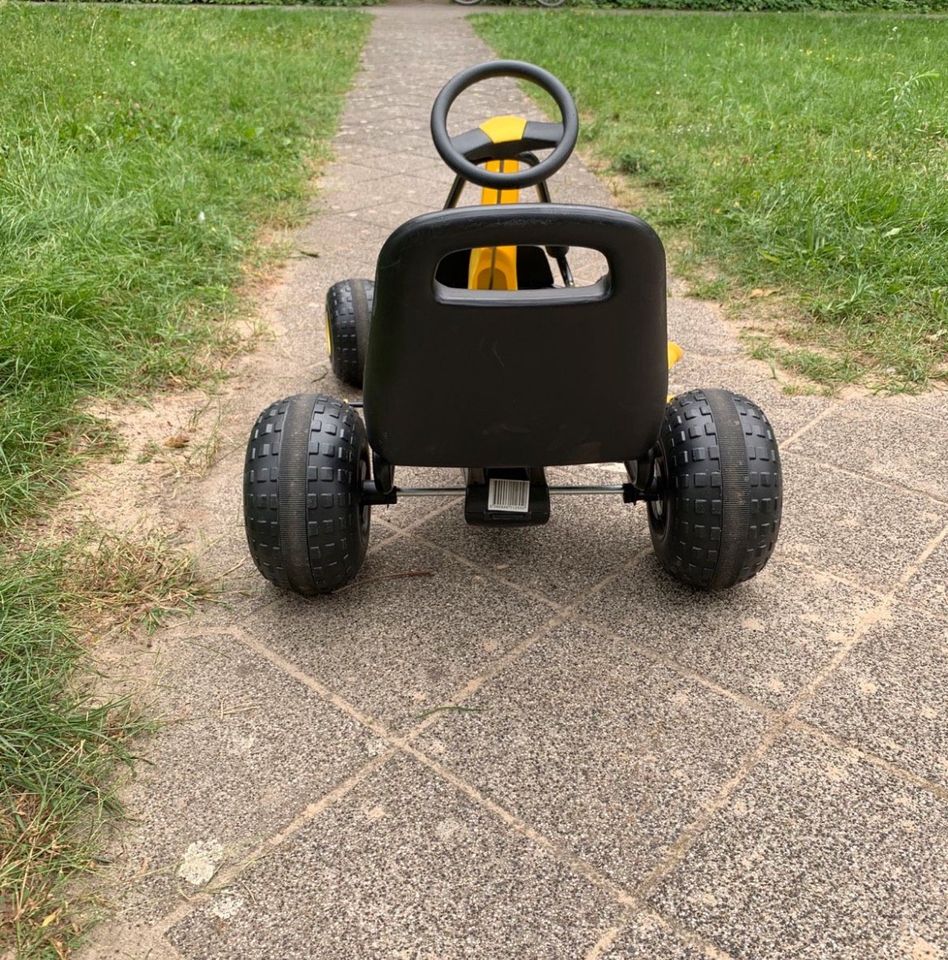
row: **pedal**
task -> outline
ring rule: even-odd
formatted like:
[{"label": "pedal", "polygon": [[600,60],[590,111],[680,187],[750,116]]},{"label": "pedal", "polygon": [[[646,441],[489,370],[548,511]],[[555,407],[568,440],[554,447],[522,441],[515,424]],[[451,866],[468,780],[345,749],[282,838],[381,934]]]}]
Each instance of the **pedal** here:
[{"label": "pedal", "polygon": [[465,521],[473,525],[502,526],[518,526],[544,524],[548,521],[550,514],[550,498],[548,485],[543,468],[479,468],[468,470],[465,500]]}]

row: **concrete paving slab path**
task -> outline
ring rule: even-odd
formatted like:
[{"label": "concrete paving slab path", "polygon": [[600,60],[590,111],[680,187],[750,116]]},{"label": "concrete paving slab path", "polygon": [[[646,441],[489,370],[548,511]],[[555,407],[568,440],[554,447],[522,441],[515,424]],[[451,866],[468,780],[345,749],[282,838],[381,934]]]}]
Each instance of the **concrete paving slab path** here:
[{"label": "concrete paving slab path", "polygon": [[[116,652],[158,678],[155,699],[170,723],[140,748],[147,758],[125,796],[132,819],[118,829],[105,882],[111,913],[84,952],[85,960],[236,958],[594,958],[657,960],[948,960],[948,476],[945,471],[948,407],[944,396],[850,401],[785,396],[766,366],[750,361],[714,305],[672,296],[670,332],[687,350],[672,387],[727,386],[757,398],[772,418],[786,458],[785,528],[775,558],[759,578],[723,596],[699,595],[668,580],[652,557],[643,512],[580,497],[556,504],[550,525],[518,532],[467,528],[457,499],[417,501],[375,513],[371,551],[359,581],[334,596],[309,602],[281,594],[256,575],[245,553],[240,502],[243,444],[257,411],[279,396],[320,389],[351,397],[328,370],[322,313],[325,290],[338,279],[372,274],[378,247],[404,219],[440,205],[451,179],[427,137],[428,110],[436,91],[458,69],[491,57],[456,7],[422,4],[380,8],[345,112],[312,221],[294,237],[301,252],[261,306],[275,336],[242,364],[219,415],[223,452],[207,477],[179,488],[165,507],[183,529],[200,532],[204,569],[225,575],[228,599],[159,634],[150,646]],[[515,86],[503,83],[459,102],[456,120],[471,126],[495,112],[533,111]],[[608,189],[576,157],[551,186],[564,201],[613,205]],[[571,470],[573,479],[618,477],[607,465]],[[406,471],[399,480],[454,481],[443,471]]]}]

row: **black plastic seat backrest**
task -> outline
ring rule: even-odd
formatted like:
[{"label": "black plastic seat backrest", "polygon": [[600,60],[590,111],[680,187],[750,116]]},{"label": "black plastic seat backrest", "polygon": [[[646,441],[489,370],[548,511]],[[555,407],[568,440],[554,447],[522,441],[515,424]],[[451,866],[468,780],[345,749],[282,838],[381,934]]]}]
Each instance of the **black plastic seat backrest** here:
[{"label": "black plastic seat backrest", "polygon": [[[657,235],[643,220],[621,212],[598,207],[546,204],[463,207],[420,216],[402,225],[388,238],[379,255],[365,378],[365,416],[370,444],[385,460],[396,465],[441,466],[531,466],[620,461],[644,455],[657,439],[667,394],[666,286],[664,249]],[[515,291],[475,291],[446,287],[434,279],[441,259],[461,249],[523,244],[583,247],[599,250],[609,264],[609,273],[594,285],[576,288]]]}]

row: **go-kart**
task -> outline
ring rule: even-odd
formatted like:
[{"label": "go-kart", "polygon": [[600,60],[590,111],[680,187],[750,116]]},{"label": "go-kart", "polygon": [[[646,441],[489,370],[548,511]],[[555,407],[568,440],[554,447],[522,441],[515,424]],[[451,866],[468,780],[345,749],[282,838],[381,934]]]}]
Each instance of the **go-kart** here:
[{"label": "go-kart", "polygon": [[[562,6],[565,0],[538,0],[538,3],[542,6],[550,8]],[[482,0],[454,0],[454,2],[465,6],[476,5],[484,1]]]},{"label": "go-kart", "polygon": [[[304,596],[330,592],[355,578],[366,556],[372,508],[417,496],[464,496],[464,519],[473,525],[520,526],[547,522],[553,496],[575,494],[621,497],[625,503],[644,502],[655,554],[672,577],[699,588],[724,589],[751,578],[768,562],[777,541],[782,505],[781,467],[776,440],[766,416],[753,401],[721,389],[694,390],[668,399],[668,367],[682,352],[666,338],[666,261],[661,240],[645,221],[619,210],[552,203],[547,180],[569,159],[579,133],[576,106],[563,84],[540,67],[516,61],[494,61],[462,71],[444,86],[432,108],[431,131],[436,149],[456,176],[443,210],[413,218],[392,232],[379,253],[375,280],[351,279],[335,284],[326,296],[331,366],[343,383],[364,389],[362,403],[320,394],[301,394],[278,401],[259,414],[248,445],[244,478],[245,528],[252,558],[264,578]],[[448,135],[448,111],[463,90],[495,76],[531,81],[552,96],[562,118],[556,123],[500,115],[457,137]],[[550,485],[546,472],[549,467],[603,463],[624,464],[626,482],[612,485]],[[464,485],[430,488],[396,486],[399,467],[460,467]],[[570,266],[570,247],[599,251],[608,267],[596,283],[576,286]],[[482,188],[480,205],[457,206],[467,183]],[[520,190],[536,189],[538,202],[520,202]]]}]

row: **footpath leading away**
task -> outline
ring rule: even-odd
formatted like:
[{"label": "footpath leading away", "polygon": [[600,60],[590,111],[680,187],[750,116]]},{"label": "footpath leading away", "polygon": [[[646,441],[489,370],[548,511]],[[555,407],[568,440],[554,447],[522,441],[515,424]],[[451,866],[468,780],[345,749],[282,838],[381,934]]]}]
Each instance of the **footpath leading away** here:
[{"label": "footpath leading away", "polygon": [[[468,528],[458,501],[424,500],[375,511],[370,557],[355,585],[314,603],[279,594],[254,573],[246,552],[239,508],[243,444],[257,411],[278,397],[318,389],[345,395],[327,365],[321,305],[329,284],[349,276],[371,276],[380,243],[404,219],[439,206],[451,180],[431,145],[426,122],[434,94],[456,70],[491,56],[455,7],[408,4],[379,9],[311,223],[295,237],[301,251],[261,308],[276,334],[243,364],[220,414],[224,454],[205,478],[179,486],[162,509],[200,537],[205,570],[226,573],[227,599],[160,633],[150,646],[115,650],[115,665],[137,663],[156,680],[152,694],[167,725],[149,742],[126,800],[133,820],[119,828],[107,874],[113,917],[98,929],[85,958],[290,960],[294,958],[543,958],[948,960],[948,608],[948,488],[945,396],[850,402],[784,395],[768,367],[749,361],[713,306],[677,296],[670,303],[670,331],[687,355],[673,373],[673,390],[717,385],[746,392],[768,411],[781,441],[787,480],[784,533],[773,561],[758,579],[724,596],[698,595],[675,585],[657,569],[642,510],[580,497],[556,501],[550,525],[517,532]],[[607,189],[575,158],[552,183],[555,199],[611,205]],[[458,120],[475,124],[494,112],[531,111],[514,86],[503,104],[473,96],[459,105]],[[579,468],[572,480],[609,475],[605,468]],[[582,395],[582,383],[550,385]],[[429,483],[457,481],[433,470]]]}]

